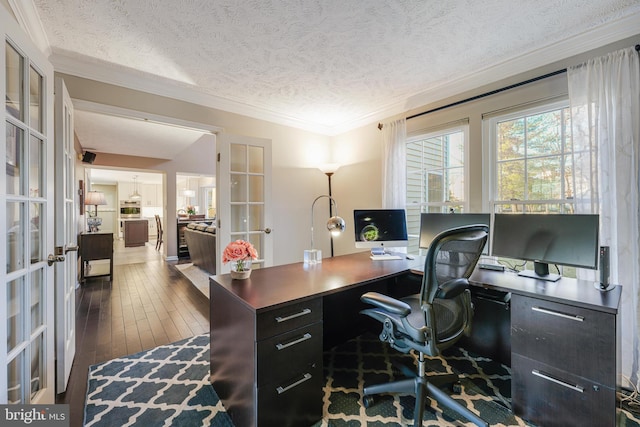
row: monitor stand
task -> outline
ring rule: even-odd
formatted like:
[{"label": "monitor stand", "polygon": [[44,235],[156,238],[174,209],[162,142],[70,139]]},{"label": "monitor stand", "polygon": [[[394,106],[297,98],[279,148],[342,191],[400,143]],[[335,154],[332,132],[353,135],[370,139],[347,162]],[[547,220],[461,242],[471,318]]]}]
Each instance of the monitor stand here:
[{"label": "monitor stand", "polygon": [[385,255],[386,252],[384,247],[373,247],[375,248],[371,248],[371,255],[374,256],[378,256]]},{"label": "monitor stand", "polygon": [[598,282],[594,282],[594,287],[598,290],[602,292],[607,292],[615,288],[615,286],[611,284],[607,284]]},{"label": "monitor stand", "polygon": [[392,252],[388,252],[384,249],[386,248],[377,247],[371,249],[371,253],[370,258],[373,260],[397,260],[402,259],[404,258]]},{"label": "monitor stand", "polygon": [[555,282],[557,281],[562,277],[558,274],[549,273],[549,268],[548,263],[534,262],[534,270],[523,270],[518,273],[519,276],[527,277],[541,280]]}]

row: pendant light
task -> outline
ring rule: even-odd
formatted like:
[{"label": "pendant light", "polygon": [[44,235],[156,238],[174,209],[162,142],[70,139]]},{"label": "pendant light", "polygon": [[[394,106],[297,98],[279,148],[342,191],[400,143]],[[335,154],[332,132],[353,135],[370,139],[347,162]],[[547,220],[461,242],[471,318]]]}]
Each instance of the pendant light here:
[{"label": "pendant light", "polygon": [[134,183],[134,192],[130,195],[130,199],[133,200],[140,200],[141,198],[141,196],[138,191],[137,184],[137,176],[135,176],[133,177]]}]

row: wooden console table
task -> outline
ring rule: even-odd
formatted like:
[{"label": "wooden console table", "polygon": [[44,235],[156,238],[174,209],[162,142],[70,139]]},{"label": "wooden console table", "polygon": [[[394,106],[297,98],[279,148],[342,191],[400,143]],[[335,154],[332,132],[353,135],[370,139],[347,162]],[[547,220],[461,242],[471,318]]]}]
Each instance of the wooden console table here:
[{"label": "wooden console table", "polygon": [[[109,276],[109,280],[113,280],[113,250],[114,240],[113,233],[101,232],[87,232],[79,234],[79,254],[81,261],[80,267],[81,271],[80,280],[82,284],[89,277]],[[109,272],[105,274],[85,275],[86,265],[91,261],[102,260],[109,259]]]}]

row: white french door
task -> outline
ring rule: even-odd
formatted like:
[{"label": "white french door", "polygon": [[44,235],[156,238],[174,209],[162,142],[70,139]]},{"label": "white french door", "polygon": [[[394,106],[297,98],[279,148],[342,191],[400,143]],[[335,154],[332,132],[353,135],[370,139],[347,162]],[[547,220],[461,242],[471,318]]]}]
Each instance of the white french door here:
[{"label": "white french door", "polygon": [[5,99],[5,109],[0,125],[0,157],[5,159],[5,170],[0,176],[0,280],[2,287],[0,294],[0,403],[33,404],[54,402],[54,269],[47,260],[53,258],[54,237],[53,232],[54,210],[53,68],[8,14],[5,8],[0,7],[0,33],[3,37],[3,52],[0,56],[0,99]]},{"label": "white french door", "polygon": [[230,267],[222,263],[222,252],[228,243],[239,239],[251,242],[257,250],[259,259],[253,262],[254,267],[264,267],[271,266],[273,262],[273,241],[271,207],[271,140],[226,134],[217,134],[216,141],[218,164],[216,169],[217,227],[217,241],[219,274],[229,272]]},{"label": "white french door", "polygon": [[78,250],[76,227],[77,220],[76,209],[78,197],[75,188],[75,157],[73,125],[73,105],[63,80],[56,77],[55,84],[55,236],[55,249],[58,254],[66,256],[64,261],[56,263],[55,272],[56,373],[56,394],[65,392],[76,350],[75,293],[77,282],[77,256],[73,251]]}]

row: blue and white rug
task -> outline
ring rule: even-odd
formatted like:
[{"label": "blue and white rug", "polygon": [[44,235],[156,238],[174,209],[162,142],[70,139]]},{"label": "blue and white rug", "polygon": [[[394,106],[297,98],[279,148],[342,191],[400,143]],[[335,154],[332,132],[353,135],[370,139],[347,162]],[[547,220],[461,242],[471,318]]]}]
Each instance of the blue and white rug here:
[{"label": "blue and white rug", "polygon": [[87,398],[85,406],[84,425],[88,427],[141,426],[147,427],[172,426],[207,426],[232,427],[233,425],[222,404],[209,381],[209,334],[183,340],[178,342],[92,366],[89,371]]},{"label": "blue and white rug", "polygon": [[[143,427],[175,426],[180,427],[234,427],[232,422],[209,380],[209,335],[205,334],[92,366],[89,371],[84,423],[86,427],[138,426]],[[401,354],[392,350],[374,336],[365,334],[324,353],[324,367],[326,379],[323,402],[323,418],[312,427],[360,427],[369,426],[402,427],[413,424],[412,416],[415,399],[411,396],[395,395],[380,396],[377,403],[366,410],[361,403],[361,392],[363,385],[390,381],[404,374],[393,368],[397,364],[415,367],[415,356]],[[530,426],[530,424],[513,415],[510,410],[510,387],[511,373],[508,367],[459,349],[452,349],[445,359],[433,358],[429,361],[428,372],[463,372],[462,393],[453,396],[493,426]],[[425,413],[423,426],[468,426],[432,399]],[[617,426],[636,427],[640,426],[636,417],[627,411],[621,411]]]}]

